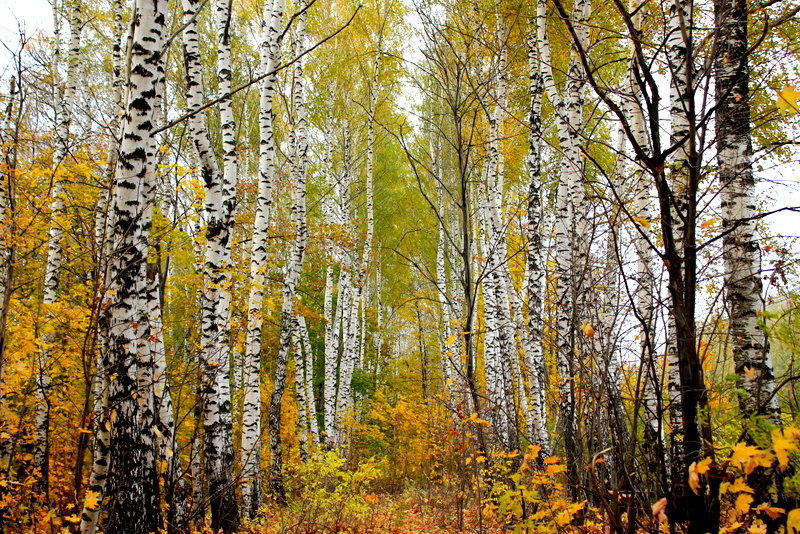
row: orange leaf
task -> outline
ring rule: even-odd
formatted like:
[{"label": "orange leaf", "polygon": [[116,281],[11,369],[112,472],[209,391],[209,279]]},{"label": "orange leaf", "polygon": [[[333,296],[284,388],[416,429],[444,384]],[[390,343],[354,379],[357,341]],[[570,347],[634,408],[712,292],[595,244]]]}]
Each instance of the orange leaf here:
[{"label": "orange leaf", "polygon": [[668,502],[666,496],[654,503],[651,507],[652,513],[655,520],[659,523],[663,523],[667,521],[667,517],[665,513],[665,510]]},{"label": "orange leaf", "polygon": [[692,462],[689,467],[688,480],[688,484],[692,490],[696,495],[700,495],[699,491],[701,487],[699,476],[697,469],[697,462]]}]

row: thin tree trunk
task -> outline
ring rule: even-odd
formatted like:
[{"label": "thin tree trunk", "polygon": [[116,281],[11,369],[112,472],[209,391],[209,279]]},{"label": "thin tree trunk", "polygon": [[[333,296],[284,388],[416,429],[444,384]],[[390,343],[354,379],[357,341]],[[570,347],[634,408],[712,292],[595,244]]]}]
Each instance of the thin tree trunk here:
[{"label": "thin tree trunk", "polygon": [[325,349],[324,360],[324,390],[323,394],[324,406],[324,430],[325,442],[328,447],[332,447],[335,433],[335,415],[338,366],[338,323],[336,319],[341,311],[340,304],[336,310],[337,316],[333,315],[334,268],[331,264],[326,271],[326,286],[324,300],[325,335],[324,344]]},{"label": "thin tree trunk", "polygon": [[[525,354],[528,375],[531,406],[531,418],[528,422],[528,432],[533,443],[540,445],[542,454],[548,454],[549,446],[545,405],[545,394],[547,390],[546,369],[543,352],[545,271],[546,253],[542,241],[543,228],[542,219],[543,204],[542,199],[542,183],[541,156],[544,139],[542,121],[542,102],[543,82],[540,52],[539,34],[534,26],[527,34],[530,84],[529,89],[531,101],[530,105],[529,124],[531,131],[529,142],[529,155],[527,159],[529,181],[525,236],[527,240],[526,255],[526,279],[528,322],[530,341]],[[537,10],[544,9],[544,1],[537,4]]]},{"label": "thin tree trunk", "polygon": [[[267,257],[267,234],[272,212],[275,166],[274,128],[273,123],[273,96],[276,75],[272,74],[265,77],[260,86],[260,100],[259,121],[260,135],[258,192],[250,261],[250,276],[251,282],[248,300],[248,318],[244,359],[245,363],[243,423],[241,451],[242,473],[242,503],[244,513],[252,518],[262,502],[260,463],[261,439],[261,396],[260,381],[261,359],[261,342],[263,322],[263,295],[266,279]],[[264,17],[266,22],[264,29],[261,57],[261,70],[265,73],[273,72],[280,60],[280,30],[283,14],[283,0],[274,0],[265,7]]]},{"label": "thin tree trunk", "polygon": [[303,348],[303,371],[305,380],[302,385],[304,389],[304,393],[307,410],[307,415],[309,422],[309,428],[311,435],[311,440],[314,446],[318,448],[320,441],[316,405],[314,391],[314,356],[305,319],[301,314],[298,318],[300,338]]},{"label": "thin tree trunk", "polygon": [[[15,252],[14,238],[16,234],[14,188],[16,182],[17,162],[17,153],[19,138],[19,121],[22,105],[21,80],[15,76],[11,76],[8,102],[0,124],[0,155],[3,165],[0,174],[0,283],[0,413],[7,414],[8,402],[6,384],[6,343],[7,321],[13,283]],[[13,450],[12,434],[8,418],[4,417],[0,421],[0,477],[7,478],[11,465]],[[4,520],[7,508],[3,503],[0,507],[0,534],[4,533]],[[8,488],[0,486],[0,502],[4,503]],[[17,75],[22,78],[22,64],[16,63]]]},{"label": "thin tree trunk", "polygon": [[293,148],[292,159],[293,202],[292,209],[292,218],[296,233],[292,248],[283,289],[280,342],[275,374],[274,386],[269,409],[269,431],[271,458],[269,482],[272,494],[281,500],[285,498],[285,492],[283,480],[283,450],[280,433],[281,429],[281,409],[286,377],[286,370],[292,335],[296,321],[294,317],[294,302],[302,269],[305,250],[308,239],[308,231],[306,217],[306,175],[308,142],[307,135],[302,54],[305,49],[305,12],[298,14],[295,32],[294,53],[297,60],[294,66],[292,94],[295,122],[290,139]]},{"label": "thin tree trunk", "polygon": [[[201,362],[206,472],[212,518],[212,529],[234,532],[238,524],[238,511],[235,493],[230,387],[230,363],[226,321],[228,317],[230,295],[227,286],[228,277],[226,273],[230,256],[231,219],[233,202],[231,184],[226,183],[210,144],[204,116],[199,113],[189,119],[190,136],[200,161],[202,179],[205,187],[206,246],[203,270],[204,280],[202,308]],[[187,106],[190,112],[198,109],[203,105],[204,93],[196,17],[200,5],[198,0],[183,0],[185,26],[183,33],[187,86]]]},{"label": "thin tree trunk", "polygon": [[80,50],[80,35],[82,27],[80,5],[77,1],[65,2],[70,29],[66,74],[62,82],[59,71],[61,54],[59,8],[54,9],[55,28],[53,64],[52,68],[56,84],[55,91],[56,107],[55,144],[53,158],[52,200],[50,204],[50,223],[47,246],[48,251],[44,279],[43,305],[45,317],[37,366],[37,401],[35,413],[34,446],[34,468],[39,472],[35,488],[47,495],[49,491],[49,430],[50,410],[49,391],[53,349],[55,345],[54,323],[55,313],[52,308],[58,297],[63,254],[62,245],[63,227],[62,215],[65,209],[65,172],[62,167],[69,149],[73,101],[78,81],[76,75]]}]

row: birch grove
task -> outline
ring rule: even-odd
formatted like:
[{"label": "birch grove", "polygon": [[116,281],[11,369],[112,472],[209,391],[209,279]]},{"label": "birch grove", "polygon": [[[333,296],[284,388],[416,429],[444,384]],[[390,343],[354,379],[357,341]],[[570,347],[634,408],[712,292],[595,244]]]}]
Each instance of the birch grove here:
[{"label": "birch grove", "polygon": [[797,7],[781,0],[754,7],[743,2],[540,0],[535,3],[371,0],[362,4],[283,0],[143,1],[52,1],[53,29],[0,31],[5,56],[0,57],[0,532],[147,533],[329,531],[576,531],[770,534],[796,527],[800,432],[796,428],[797,240],[792,237],[798,126]]}]

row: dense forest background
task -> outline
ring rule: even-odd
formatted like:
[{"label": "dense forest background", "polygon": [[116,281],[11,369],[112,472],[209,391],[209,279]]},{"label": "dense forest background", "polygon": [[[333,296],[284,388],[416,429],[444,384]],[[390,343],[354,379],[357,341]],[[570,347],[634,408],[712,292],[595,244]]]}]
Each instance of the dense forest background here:
[{"label": "dense forest background", "polygon": [[0,82],[0,533],[296,532],[585,532],[790,533],[800,528],[800,407],[797,390],[800,320],[796,231],[800,77],[800,4],[785,0],[537,0],[366,0],[51,0],[53,28],[30,34],[20,19],[14,38],[4,38]]}]

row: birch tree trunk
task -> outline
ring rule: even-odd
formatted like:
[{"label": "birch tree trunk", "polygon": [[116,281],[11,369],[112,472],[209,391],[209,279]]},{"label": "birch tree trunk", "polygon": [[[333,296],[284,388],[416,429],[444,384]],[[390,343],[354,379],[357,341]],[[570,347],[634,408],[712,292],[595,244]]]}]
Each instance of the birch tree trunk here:
[{"label": "birch tree trunk", "polygon": [[457,377],[457,367],[453,364],[461,359],[454,348],[457,335],[451,334],[452,329],[450,309],[451,305],[448,296],[445,263],[445,251],[444,206],[443,189],[438,169],[438,143],[432,143],[434,160],[433,164],[434,174],[437,181],[437,209],[442,220],[439,225],[437,243],[436,270],[436,283],[441,317],[440,338],[442,374],[445,387],[447,408],[457,429],[459,419],[456,384]]},{"label": "birch tree trunk", "polygon": [[[306,175],[308,142],[307,135],[302,54],[305,49],[305,14],[302,10],[297,18],[294,47],[296,61],[294,66],[292,94],[295,122],[290,141],[293,148],[292,159],[292,178],[293,194],[292,217],[296,233],[284,281],[281,320],[280,342],[275,374],[274,386],[269,409],[269,431],[271,458],[269,482],[271,492],[279,499],[285,499],[283,479],[283,451],[280,434],[281,428],[281,409],[286,377],[286,370],[292,335],[296,321],[294,317],[294,302],[297,292],[297,287],[302,270],[304,254],[308,238],[308,231],[306,217]],[[302,2],[301,11],[306,4]]]},{"label": "birch tree trunk", "polygon": [[748,27],[748,6],[744,0],[716,0],[715,5],[718,50],[715,61],[717,111],[716,117],[718,173],[722,193],[723,231],[728,232],[723,239],[723,251],[725,266],[725,298],[730,319],[729,334],[739,386],[745,392],[739,399],[740,410],[746,416],[764,416],[771,424],[780,425],[780,412],[777,400],[768,340],[759,324],[758,313],[764,308],[760,297],[762,292],[760,246],[758,241],[755,217],[757,213],[754,194],[756,183],[752,168],[752,157],[750,115]]},{"label": "birch tree trunk", "polygon": [[[675,246],[680,264],[677,268],[682,271],[684,259],[682,255],[685,240],[686,200],[688,152],[685,146],[689,133],[689,121],[687,114],[686,94],[689,89],[686,70],[694,68],[690,63],[687,67],[687,42],[690,17],[688,1],[674,0],[670,5],[670,33],[668,37],[668,55],[671,76],[670,91],[670,109],[671,143],[683,143],[670,159],[670,179],[675,201],[670,207],[674,223]],[[681,486],[680,480],[686,476],[682,474],[685,461],[684,441],[686,431],[681,402],[681,384],[678,342],[678,334],[673,301],[668,320],[668,392],[670,405],[671,451],[673,477],[679,478],[672,485]],[[688,488],[682,488],[677,491],[687,492]]]},{"label": "birch tree trunk", "polygon": [[[643,449],[648,467],[660,480],[665,480],[665,438],[662,417],[663,411],[661,396],[663,378],[655,347],[655,309],[656,268],[654,262],[655,238],[652,188],[644,166],[636,162],[630,172],[618,175],[618,179],[631,181],[630,192],[634,202],[629,214],[633,218],[632,239],[636,254],[636,265],[634,307],[638,324],[639,348],[639,381],[641,385],[642,415],[644,426]],[[624,112],[629,123],[634,145],[646,154],[651,153],[645,117],[642,88],[640,84],[643,77],[636,53],[637,42],[641,40],[644,4],[633,1],[632,6],[630,43],[629,48],[631,57],[628,74]]]},{"label": "birch tree trunk", "polygon": [[265,22],[261,56],[261,70],[266,76],[260,87],[259,130],[260,134],[258,191],[250,261],[250,284],[244,362],[245,369],[241,456],[242,468],[242,502],[244,513],[252,517],[262,502],[260,463],[261,439],[261,391],[260,387],[261,343],[263,320],[263,295],[266,279],[267,255],[267,235],[272,211],[275,168],[275,157],[273,115],[273,95],[276,76],[273,72],[280,61],[280,30],[283,14],[283,0],[275,0],[266,4],[264,16]]},{"label": "birch tree trunk", "polygon": [[311,441],[316,448],[320,443],[318,420],[313,384],[314,370],[314,357],[305,318],[300,314],[298,321],[300,340],[302,344],[303,352],[303,370],[304,380],[302,384],[304,399],[305,401]]},{"label": "birch tree trunk", "polygon": [[158,471],[165,494],[165,500],[168,505],[167,524],[169,529],[182,530],[186,525],[186,499],[178,446],[175,433],[176,427],[171,392],[170,392],[159,290],[161,285],[159,278],[159,266],[154,263],[147,263],[147,296],[146,303],[149,332],[147,339],[153,360],[153,371],[152,386],[155,405],[155,418],[158,455]]},{"label": "birch tree trunk", "polygon": [[41,345],[38,361],[34,439],[34,467],[38,472],[36,489],[46,494],[49,490],[49,430],[50,408],[49,394],[52,353],[55,342],[54,325],[55,312],[52,308],[58,298],[61,269],[63,258],[62,242],[63,231],[61,219],[65,208],[65,171],[62,167],[69,149],[73,102],[78,82],[76,75],[80,50],[80,36],[82,25],[79,1],[64,2],[70,29],[66,73],[62,81],[60,72],[61,66],[60,19],[58,6],[54,8],[54,47],[52,71],[56,81],[55,94],[56,101],[55,138],[53,165],[52,200],[50,204],[50,225],[47,244],[47,259],[44,277],[43,307],[46,316],[41,339]]},{"label": "birch tree trunk", "polygon": [[[97,340],[98,352],[95,359],[93,422],[94,442],[93,446],[92,467],[86,491],[79,530],[83,534],[94,534],[97,528],[101,502],[105,495],[110,458],[109,453],[111,424],[109,420],[109,390],[108,375],[103,366],[104,358],[109,346],[105,333],[98,327]],[[113,195],[114,177],[118,162],[118,150],[111,148],[106,173],[108,179],[107,190],[100,193],[95,222],[96,271],[100,288],[98,298],[102,309],[111,300],[107,290],[109,283],[109,263],[114,244],[111,229],[111,220],[113,216],[110,207]],[[116,99],[115,108],[116,116],[112,124],[112,132],[109,137],[111,147],[115,146],[124,110],[124,84],[122,39],[125,31],[123,20],[124,0],[113,0],[114,40],[112,47],[113,69],[113,86]],[[96,498],[97,504],[92,501],[88,497]]]},{"label": "birch tree trunk", "polygon": [[324,300],[325,333],[324,376],[324,389],[323,393],[324,407],[324,429],[325,443],[328,447],[332,447],[335,433],[335,417],[338,365],[338,339],[339,325],[337,319],[341,311],[341,306],[337,306],[336,311],[338,315],[334,316],[333,304],[334,278],[334,268],[331,264],[326,271],[326,284]]},{"label": "birch tree trunk", "polygon": [[164,75],[163,47],[165,40],[167,6],[164,0],[148,1],[138,0],[135,5],[132,45],[126,100],[113,203],[114,254],[109,277],[110,304],[103,327],[107,333],[108,349],[103,361],[103,368],[109,379],[109,405],[115,408],[109,419],[111,426],[109,448],[111,460],[108,479],[113,481],[109,489],[108,516],[104,532],[112,534],[145,534],[162,528],[155,458],[155,452],[152,448],[152,429],[141,428],[137,378],[137,342],[134,325],[141,318],[142,304],[139,300],[139,288],[145,282],[141,278],[147,258],[147,244],[150,228],[143,216],[147,207],[142,201],[154,182],[154,166],[152,134],[160,107],[160,81]]},{"label": "birch tree trunk", "polygon": [[[204,116],[198,112],[189,119],[190,136],[200,162],[201,174],[205,190],[206,246],[204,255],[203,278],[201,357],[203,420],[205,444],[205,459],[212,519],[212,529],[234,532],[238,524],[238,511],[235,491],[230,388],[230,362],[227,321],[229,313],[230,295],[227,286],[230,255],[230,237],[233,205],[232,188],[235,184],[226,183],[210,144]],[[184,16],[183,38],[187,85],[187,107],[190,112],[199,110],[204,102],[204,93],[196,17],[200,5],[198,0],[183,0]]]},{"label": "birch tree trunk", "polygon": [[[529,124],[531,131],[529,139],[529,154],[527,160],[529,180],[525,236],[527,240],[526,255],[526,283],[528,322],[530,341],[525,354],[528,377],[529,398],[531,402],[531,418],[528,422],[528,430],[532,442],[542,447],[541,452],[546,455],[549,451],[545,402],[545,393],[547,389],[546,368],[543,351],[545,271],[546,253],[542,240],[543,229],[542,218],[543,204],[542,200],[541,163],[541,155],[544,138],[542,122],[542,97],[543,89],[541,47],[539,40],[539,33],[535,27],[528,32],[527,39],[528,44],[530,109]],[[545,8],[545,2],[538,2],[537,13]],[[543,17],[546,13],[536,14]]]},{"label": "birch tree trunk", "polygon": [[587,267],[588,246],[584,244],[586,229],[585,193],[583,187],[583,165],[581,155],[581,142],[583,95],[583,74],[576,55],[582,50],[588,50],[588,20],[591,3],[585,0],[574,0],[571,19],[580,42],[573,43],[563,96],[559,94],[553,78],[550,47],[547,36],[546,15],[546,3],[540,0],[537,10],[537,37],[540,48],[540,64],[543,87],[554,108],[562,156],[557,196],[555,224],[555,263],[556,295],[557,365],[559,373],[559,427],[563,433],[569,479],[574,487],[578,487],[580,475],[577,463],[582,454],[577,426],[575,406],[576,399],[575,382],[577,373],[575,336],[579,317],[577,311],[582,290],[578,285]]}]

